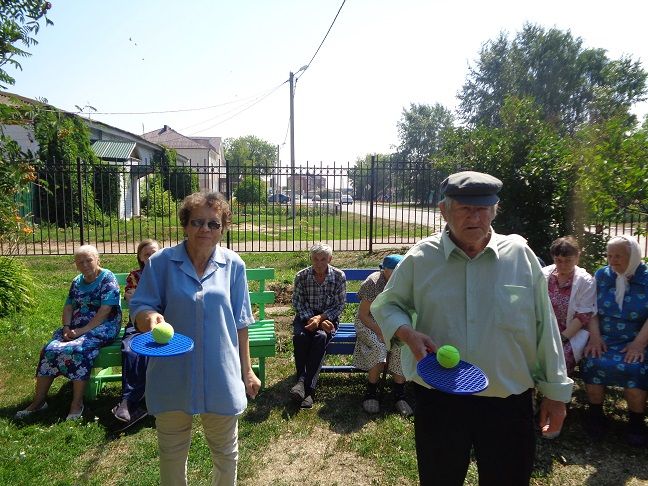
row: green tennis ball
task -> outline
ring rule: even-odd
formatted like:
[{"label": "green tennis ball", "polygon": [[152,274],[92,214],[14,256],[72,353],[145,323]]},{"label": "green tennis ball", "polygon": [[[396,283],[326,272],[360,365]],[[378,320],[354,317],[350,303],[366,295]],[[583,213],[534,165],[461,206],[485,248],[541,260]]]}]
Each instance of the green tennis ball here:
[{"label": "green tennis ball", "polygon": [[449,345],[444,345],[439,348],[436,355],[438,363],[445,368],[452,368],[458,365],[460,358],[460,354],[458,350],[453,346]]},{"label": "green tennis ball", "polygon": [[165,344],[169,342],[173,338],[174,332],[172,325],[166,322],[162,322],[155,326],[152,331],[152,336],[155,341],[160,344]]}]

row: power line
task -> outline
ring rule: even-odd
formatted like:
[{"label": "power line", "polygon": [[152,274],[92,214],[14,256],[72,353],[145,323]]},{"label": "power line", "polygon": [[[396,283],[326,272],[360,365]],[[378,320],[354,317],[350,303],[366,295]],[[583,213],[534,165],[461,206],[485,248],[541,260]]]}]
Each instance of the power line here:
[{"label": "power line", "polygon": [[[157,114],[176,113],[208,110],[242,102],[250,99],[257,98],[262,94],[267,92],[269,90],[265,90],[259,93],[241,99],[228,101],[223,103],[209,106],[190,108],[186,108],[163,110],[150,111],[132,112],[102,112],[94,111],[89,114],[94,115],[142,115]],[[88,114],[88,112],[78,111],[74,112],[69,110],[69,113],[80,115],[81,114]],[[271,92],[273,92],[287,82],[287,80],[271,89]],[[51,110],[55,112],[59,110]]]},{"label": "power line", "polygon": [[295,84],[301,76],[310,66],[320,50],[329,34],[335,23],[342,9],[345,4],[346,0],[343,0],[338,10],[338,11],[333,20],[321,42],[314,54],[306,66],[302,71],[302,74],[295,79]]}]

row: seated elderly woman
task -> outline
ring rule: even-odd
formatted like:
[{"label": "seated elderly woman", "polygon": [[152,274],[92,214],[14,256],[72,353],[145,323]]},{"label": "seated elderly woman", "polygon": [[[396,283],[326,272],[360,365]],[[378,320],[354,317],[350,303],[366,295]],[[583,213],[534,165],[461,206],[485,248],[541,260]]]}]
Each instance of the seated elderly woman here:
[{"label": "seated elderly woman", "polygon": [[588,433],[595,437],[602,437],[606,427],[603,405],[606,386],[623,386],[629,412],[629,423],[625,439],[631,446],[641,446],[648,443],[648,431],[644,423],[644,415],[648,386],[648,364],[646,360],[646,346],[648,342],[648,267],[641,262],[640,247],[634,238],[625,236],[611,238],[607,246],[608,265],[596,271],[598,315],[589,323],[590,339],[585,351],[586,355],[581,369],[586,388],[589,405],[585,423]]},{"label": "seated elderly woman", "polygon": [[46,400],[47,394],[55,378],[62,375],[72,380],[72,401],[66,420],[80,419],[84,411],[83,396],[95,359],[99,353],[99,348],[112,342],[118,334],[121,326],[121,314],[119,285],[113,273],[99,266],[99,255],[97,249],[90,245],[84,245],[77,248],[74,253],[75,266],[81,273],[72,281],[62,314],[62,326],[54,331],[51,341],[42,348],[36,372],[36,383],[34,399],[28,407],[16,413],[15,418],[21,419],[48,408]]},{"label": "seated elderly woman", "polygon": [[542,269],[548,283],[549,296],[557,321],[563,344],[563,349],[568,375],[573,378],[575,367],[582,357],[589,335],[586,329],[596,309],[596,286],[594,278],[584,269],[578,266],[580,248],[576,239],[570,236],[555,239],[550,248],[550,254],[554,263]]},{"label": "seated elderly woman", "polygon": [[406,400],[405,387],[405,378],[401,367],[400,352],[400,347],[393,346],[388,356],[381,329],[375,321],[370,309],[371,304],[384,289],[392,273],[403,257],[397,253],[385,257],[380,267],[380,271],[372,273],[362,284],[358,292],[360,303],[354,324],[356,329],[357,338],[354,351],[353,362],[354,366],[368,372],[368,382],[362,406],[367,413],[378,413],[380,409],[377,388],[381,372],[385,372],[385,366],[392,375],[394,380],[393,389],[395,408],[401,415],[408,416],[413,415],[413,410]]}]

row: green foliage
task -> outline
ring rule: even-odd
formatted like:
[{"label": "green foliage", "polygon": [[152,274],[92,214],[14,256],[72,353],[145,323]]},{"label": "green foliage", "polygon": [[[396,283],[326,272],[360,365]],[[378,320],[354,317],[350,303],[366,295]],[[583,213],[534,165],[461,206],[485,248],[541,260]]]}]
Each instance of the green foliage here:
[{"label": "green foliage", "polygon": [[161,159],[154,162],[154,165],[162,175],[163,179],[163,186],[164,190],[169,191],[176,201],[181,201],[187,196],[199,190],[198,174],[193,171],[191,167],[183,167],[177,165],[177,153],[174,149],[170,149],[165,147]]},{"label": "green foliage", "polygon": [[239,180],[245,177],[249,174],[260,175],[270,175],[276,163],[277,155],[277,151],[276,147],[268,142],[252,135],[242,137],[226,139],[224,145],[230,180],[234,182]]},{"label": "green foliage", "polygon": [[501,128],[490,128],[482,127],[471,130],[457,131],[449,147],[454,151],[449,158],[453,162],[441,164],[449,171],[470,169],[488,173],[500,178],[503,183],[499,213],[492,225],[502,233],[516,233],[525,237],[533,249],[547,261],[550,243],[557,237],[576,233],[572,212],[572,190],[575,180],[575,171],[569,162],[569,153],[565,141],[551,125],[543,120],[541,109],[530,99],[507,99],[500,115],[503,124]]},{"label": "green foliage", "polygon": [[[38,172],[39,183],[47,190],[42,190],[38,206],[40,210],[37,216],[42,220],[64,226],[80,223],[81,215],[78,197],[80,184],[84,209],[83,214],[85,223],[99,225],[103,225],[104,219],[103,207],[112,210],[120,196],[116,173],[104,180],[94,181],[94,176],[101,173],[92,168],[99,165],[100,161],[91,148],[89,130],[83,120],[76,116],[55,111],[37,110],[33,123],[35,137],[39,145],[39,157],[41,161]],[[112,195],[105,194],[103,199],[97,197],[96,188],[115,190]],[[79,180],[76,168],[78,158],[82,161],[81,179]]]},{"label": "green foliage", "polygon": [[[33,155],[22,151],[17,143],[0,132],[0,243],[5,254],[13,254],[18,243],[26,236],[32,233],[32,229],[24,218],[29,216],[26,202],[30,202],[30,191],[32,182],[36,180],[35,170],[33,164]],[[0,126],[20,122],[29,112],[29,108],[21,104],[14,106],[0,105]]]},{"label": "green foliage", "polygon": [[238,201],[240,203],[245,206],[249,204],[259,203],[267,198],[267,185],[259,176],[246,176],[243,180],[236,188],[234,191],[234,195]]},{"label": "green foliage", "polygon": [[0,256],[0,317],[4,317],[15,312],[20,312],[31,307],[34,302],[34,295],[35,283],[28,270],[21,262],[11,257]]},{"label": "green foliage", "polygon": [[631,121],[636,121],[628,112],[632,104],[645,99],[647,73],[642,69],[639,61],[633,61],[627,57],[617,60],[609,60],[604,49],[585,49],[581,38],[555,28],[547,29],[532,24],[526,24],[511,42],[505,33],[486,43],[479,54],[476,64],[470,71],[459,97],[461,101],[460,111],[464,119],[474,125],[502,126],[501,111],[507,97],[532,98],[542,110],[543,119],[560,129],[571,132],[588,120],[599,120],[623,114]]},{"label": "green foliage", "polygon": [[579,193],[587,212],[586,217],[604,219],[616,216],[620,209],[630,209],[648,214],[648,148],[648,128],[644,126],[637,130],[628,130],[624,117],[620,116],[602,122],[589,125],[578,132],[574,140],[572,154],[573,164],[579,168]]},{"label": "green foliage", "polygon": [[[431,178],[429,169],[433,164],[433,160],[441,156],[448,137],[452,134],[454,117],[450,111],[438,103],[433,106],[412,103],[409,109],[404,109],[400,120],[397,124],[400,143],[394,160],[402,167],[391,167],[382,177],[388,177],[392,185],[398,186],[399,200],[413,200],[420,203],[432,203],[432,196],[441,179],[435,173]],[[385,192],[380,190],[380,181],[376,181],[378,192]]]},{"label": "green foliage", "polygon": [[96,197],[97,204],[104,214],[117,214],[119,210],[119,206],[121,193],[120,186],[120,181],[122,174],[119,168],[106,162],[103,162],[93,168],[92,186],[92,190]]},{"label": "green foliage", "polygon": [[172,211],[172,198],[169,191],[164,190],[163,183],[163,178],[159,173],[147,180],[148,188],[142,191],[143,196],[141,200],[142,208],[143,213],[150,217],[170,216]]},{"label": "green foliage", "polygon": [[38,44],[33,36],[39,32],[41,20],[45,19],[45,25],[54,25],[46,16],[47,12],[51,7],[51,2],[39,0],[13,0],[0,2],[0,87],[4,88],[15,83],[15,79],[6,72],[4,65],[10,65],[16,69],[23,69],[15,57],[27,57],[31,54],[16,45],[21,44],[28,48]]}]

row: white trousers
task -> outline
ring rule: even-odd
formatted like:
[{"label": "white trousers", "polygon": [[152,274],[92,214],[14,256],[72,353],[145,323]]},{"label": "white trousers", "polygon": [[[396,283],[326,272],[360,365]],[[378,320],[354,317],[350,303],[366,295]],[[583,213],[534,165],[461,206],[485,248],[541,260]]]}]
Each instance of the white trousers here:
[{"label": "white trousers", "polygon": [[[192,424],[193,416],[181,411],[173,411],[156,414],[156,425],[158,441],[160,465],[160,485],[165,486],[182,486],[187,485],[187,459],[191,442]],[[236,484],[238,455],[238,416],[225,416],[207,413],[200,415],[205,437],[211,452],[213,467],[213,475],[212,486],[232,486]]]}]

